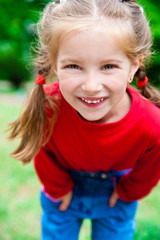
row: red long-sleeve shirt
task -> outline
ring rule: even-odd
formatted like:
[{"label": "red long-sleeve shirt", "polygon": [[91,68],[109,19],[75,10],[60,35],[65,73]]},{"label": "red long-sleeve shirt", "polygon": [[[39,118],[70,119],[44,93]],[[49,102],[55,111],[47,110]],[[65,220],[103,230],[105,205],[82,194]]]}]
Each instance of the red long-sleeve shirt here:
[{"label": "red long-sleeve shirt", "polygon": [[[113,170],[120,171],[128,169],[133,169],[130,173],[122,177],[117,186],[118,193],[121,199],[127,201],[133,201],[141,198],[148,194],[151,190],[158,182],[160,178],[160,109],[145,99],[133,89],[128,88],[127,90],[131,96],[132,100],[132,105],[130,110],[124,118],[117,122],[105,124],[99,124],[85,121],[78,114],[65,100],[61,95],[61,107],[57,122],[55,125],[51,139],[46,146],[41,148],[34,161],[36,171],[44,187],[45,192],[54,198],[58,198],[64,195],[72,189],[74,184],[72,179],[66,169],[70,169],[88,171],[92,172]],[[47,94],[52,95],[60,93],[57,81],[56,83],[46,86],[45,90]]]}]

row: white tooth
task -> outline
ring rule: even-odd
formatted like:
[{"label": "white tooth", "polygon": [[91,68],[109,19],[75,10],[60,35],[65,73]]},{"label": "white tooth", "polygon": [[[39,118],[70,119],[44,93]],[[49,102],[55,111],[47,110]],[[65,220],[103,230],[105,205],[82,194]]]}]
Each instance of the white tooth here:
[{"label": "white tooth", "polygon": [[81,98],[82,100],[90,104],[92,103],[96,104],[94,103],[99,103],[99,102],[104,100],[104,98],[102,98],[98,100],[87,100],[83,98]]}]

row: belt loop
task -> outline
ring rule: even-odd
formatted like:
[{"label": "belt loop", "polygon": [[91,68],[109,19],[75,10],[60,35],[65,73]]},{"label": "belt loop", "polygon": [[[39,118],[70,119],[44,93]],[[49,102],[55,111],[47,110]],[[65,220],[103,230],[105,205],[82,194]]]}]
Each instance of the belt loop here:
[{"label": "belt loop", "polygon": [[95,173],[93,172],[91,172],[90,175],[93,179],[95,177]]},{"label": "belt loop", "polygon": [[101,173],[100,176],[101,179],[107,179],[108,178],[107,173]]}]

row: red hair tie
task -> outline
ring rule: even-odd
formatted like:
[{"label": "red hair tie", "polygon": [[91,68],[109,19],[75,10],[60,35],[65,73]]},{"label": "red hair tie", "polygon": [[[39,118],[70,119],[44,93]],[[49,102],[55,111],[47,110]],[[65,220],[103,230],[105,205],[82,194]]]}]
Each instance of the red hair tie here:
[{"label": "red hair tie", "polygon": [[37,84],[42,85],[46,83],[46,81],[45,77],[41,76],[43,75],[38,74],[36,79],[35,82]]},{"label": "red hair tie", "polygon": [[147,75],[143,81],[138,79],[137,81],[137,85],[138,87],[142,87],[145,86],[148,81],[148,78]]}]

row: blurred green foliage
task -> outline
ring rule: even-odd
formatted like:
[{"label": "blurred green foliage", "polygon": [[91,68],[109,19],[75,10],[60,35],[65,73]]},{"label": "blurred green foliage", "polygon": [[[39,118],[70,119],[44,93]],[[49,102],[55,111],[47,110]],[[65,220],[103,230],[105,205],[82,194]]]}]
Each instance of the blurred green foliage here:
[{"label": "blurred green foliage", "polygon": [[150,1],[152,0],[147,1],[145,0],[138,0],[138,1],[143,8],[148,19],[149,20],[153,38],[153,48],[152,48],[155,53],[154,54],[152,57],[150,66],[147,70],[147,74],[149,78],[153,85],[160,86],[160,9],[160,1],[154,0]]},{"label": "blurred green foliage", "polygon": [[37,0],[23,0],[19,1],[9,0],[0,0],[0,27],[1,31],[0,44],[0,79],[5,80],[9,80],[15,87],[19,87],[21,83],[29,79],[32,73],[32,59],[30,47],[32,42],[34,43],[36,38],[36,27],[35,23],[37,22],[39,15],[39,11],[41,11],[47,2],[46,0],[41,1]]},{"label": "blurred green foliage", "polygon": [[[9,0],[0,0],[0,27],[1,31],[0,44],[0,79],[5,80],[9,80],[15,87],[19,87],[23,82],[28,81],[32,77],[33,73],[32,55],[31,46],[35,44],[36,40],[36,26],[35,24],[38,20],[40,11],[41,11],[49,0],[23,0],[19,1]],[[160,81],[160,16],[159,12],[160,6],[160,2],[156,0],[148,0],[150,1],[142,0],[137,1],[143,6],[150,23],[153,34],[154,39],[153,48],[156,52],[155,56],[153,57],[151,66],[148,70],[148,75],[154,85],[159,85]]]}]

